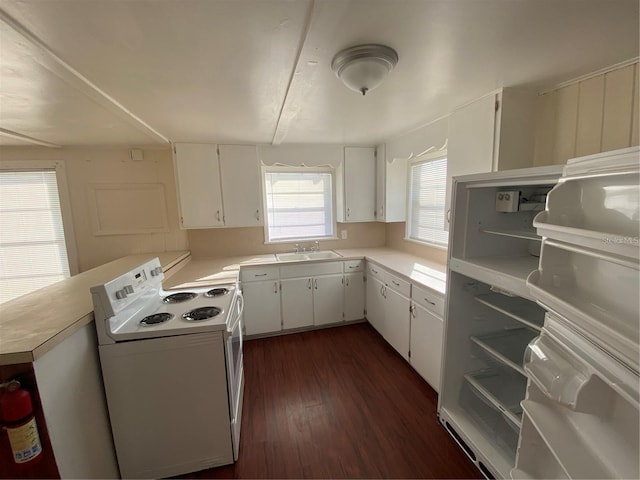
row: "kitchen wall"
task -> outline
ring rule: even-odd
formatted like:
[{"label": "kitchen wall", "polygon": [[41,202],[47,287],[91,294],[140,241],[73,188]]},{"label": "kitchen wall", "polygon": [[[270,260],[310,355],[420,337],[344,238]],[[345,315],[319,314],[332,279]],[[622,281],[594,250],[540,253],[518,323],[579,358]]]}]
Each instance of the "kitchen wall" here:
[{"label": "kitchen wall", "polygon": [[0,151],[0,161],[62,161],[65,167],[71,206],[79,271],[84,271],[112,260],[130,254],[188,249],[187,232],[179,228],[176,191],[171,150],[144,150],[142,161],[131,161],[127,149],[106,149],[3,147]]},{"label": "kitchen wall", "polygon": [[[194,257],[214,257],[241,256],[251,254],[264,254],[286,252],[292,251],[296,243],[300,243],[301,246],[312,246],[312,242],[301,242],[271,244],[264,244],[264,229],[260,227],[248,227],[244,228],[221,228],[192,230],[188,230],[189,247]],[[320,241],[320,248],[324,250],[366,247],[381,247],[385,245],[385,224],[372,222],[360,223],[337,224],[338,236],[343,229],[347,231],[347,239]]]},{"label": "kitchen wall", "polygon": [[639,115],[638,97],[639,93],[639,68],[637,58],[634,62],[612,67],[604,71],[596,72],[563,85],[558,88],[539,96],[537,104],[536,133],[534,159],[534,166],[557,164],[564,164],[569,158],[638,145]]}]

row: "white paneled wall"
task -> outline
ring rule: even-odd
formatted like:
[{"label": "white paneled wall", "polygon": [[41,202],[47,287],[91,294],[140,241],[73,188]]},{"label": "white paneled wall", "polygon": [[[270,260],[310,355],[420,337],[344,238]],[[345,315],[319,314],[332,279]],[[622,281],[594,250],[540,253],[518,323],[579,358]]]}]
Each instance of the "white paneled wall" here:
[{"label": "white paneled wall", "polygon": [[570,158],[631,146],[638,144],[638,62],[633,63],[588,77],[544,94],[537,99],[536,138],[534,160],[534,165],[564,164]]}]

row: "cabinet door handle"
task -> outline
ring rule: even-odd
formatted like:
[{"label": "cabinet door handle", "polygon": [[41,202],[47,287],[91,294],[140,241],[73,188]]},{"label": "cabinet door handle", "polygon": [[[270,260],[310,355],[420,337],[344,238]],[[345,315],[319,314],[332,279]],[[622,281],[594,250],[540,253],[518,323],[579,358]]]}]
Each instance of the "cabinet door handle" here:
[{"label": "cabinet door handle", "polygon": [[350,214],[350,208],[347,208],[347,218],[349,218]]},{"label": "cabinet door handle", "polygon": [[308,280],[308,289],[312,289],[312,280],[310,277]]},{"label": "cabinet door handle", "polygon": [[260,221],[260,217],[259,210],[256,210],[256,217],[257,221]]},{"label": "cabinet door handle", "polygon": [[446,215],[447,223],[450,223],[451,214],[451,210],[449,209],[448,208]]},{"label": "cabinet door handle", "polygon": [[424,299],[425,301],[433,306],[437,305],[434,303],[436,302],[431,302],[428,298],[425,297]]},{"label": "cabinet door handle", "polygon": [[349,280],[347,276],[346,281],[346,286],[349,286]]},{"label": "cabinet door handle", "polygon": [[220,211],[219,209],[216,213],[218,223],[219,221],[220,223]]},{"label": "cabinet door handle", "polygon": [[278,293],[278,282],[274,282],[274,293]]},{"label": "cabinet door handle", "polygon": [[318,289],[317,280],[318,279],[314,279],[314,287],[316,291]]},{"label": "cabinet door handle", "polygon": [[410,307],[410,313],[412,317],[412,318],[416,318],[415,311],[415,305],[411,304]]}]

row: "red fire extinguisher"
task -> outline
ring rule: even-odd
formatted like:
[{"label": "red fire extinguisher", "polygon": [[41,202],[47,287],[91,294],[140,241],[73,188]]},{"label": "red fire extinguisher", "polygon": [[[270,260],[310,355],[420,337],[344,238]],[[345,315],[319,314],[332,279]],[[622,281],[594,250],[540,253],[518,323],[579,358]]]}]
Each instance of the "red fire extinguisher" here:
[{"label": "red fire extinguisher", "polygon": [[13,459],[15,463],[21,466],[25,466],[41,459],[42,447],[34,415],[30,392],[20,386],[20,382],[12,379],[9,383],[3,384],[4,390],[0,395],[0,416],[3,428],[8,434]]}]

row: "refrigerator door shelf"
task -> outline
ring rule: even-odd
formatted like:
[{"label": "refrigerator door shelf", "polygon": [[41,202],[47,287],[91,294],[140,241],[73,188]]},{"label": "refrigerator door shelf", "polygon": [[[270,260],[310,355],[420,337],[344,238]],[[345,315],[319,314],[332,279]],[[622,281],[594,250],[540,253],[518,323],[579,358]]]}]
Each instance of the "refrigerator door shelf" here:
[{"label": "refrigerator door shelf", "polygon": [[527,282],[533,296],[545,307],[558,313],[571,322],[578,331],[606,349],[619,355],[620,359],[637,371],[640,351],[638,346],[639,330],[640,326],[638,320],[640,314],[637,296],[640,287],[638,263],[618,257],[609,257],[598,252],[546,239],[543,242],[540,268],[529,275]]},{"label": "refrigerator door shelf", "polygon": [[[639,478],[639,410],[638,375],[610,356],[605,352],[561,323],[555,315],[549,314],[541,335],[528,349],[534,353],[524,365],[530,376],[526,398],[521,404],[524,412],[519,451],[516,462],[516,471],[533,473],[535,460],[551,453],[569,478]],[[545,446],[540,445],[539,439],[543,440]],[[529,422],[535,429],[528,428]],[[545,475],[537,478],[549,478]]]}]

